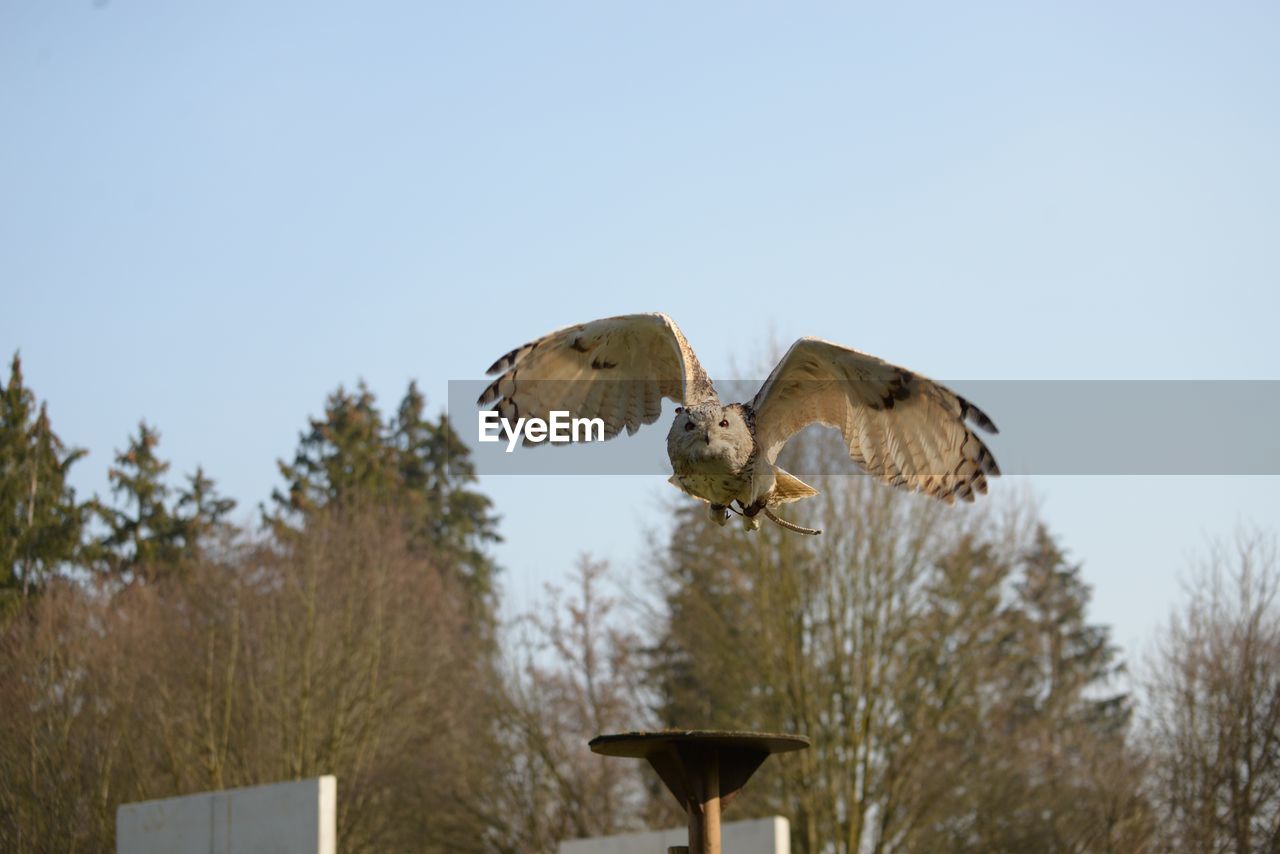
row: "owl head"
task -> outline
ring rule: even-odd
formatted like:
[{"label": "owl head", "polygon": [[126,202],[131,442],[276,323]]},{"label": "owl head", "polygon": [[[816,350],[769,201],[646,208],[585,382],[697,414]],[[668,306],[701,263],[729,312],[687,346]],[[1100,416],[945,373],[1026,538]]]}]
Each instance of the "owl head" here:
[{"label": "owl head", "polygon": [[728,470],[736,471],[746,464],[754,447],[753,434],[744,409],[740,404],[723,405],[713,401],[694,406],[678,408],[667,438],[668,453],[674,466],[691,471],[701,470],[714,471]]}]

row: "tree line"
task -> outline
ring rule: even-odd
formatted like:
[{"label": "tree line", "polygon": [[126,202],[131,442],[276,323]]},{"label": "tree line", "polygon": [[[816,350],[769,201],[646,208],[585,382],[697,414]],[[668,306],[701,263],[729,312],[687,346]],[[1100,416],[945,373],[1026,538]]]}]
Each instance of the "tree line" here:
[{"label": "tree line", "polygon": [[[958,511],[851,476],[824,478],[803,522],[825,529],[816,539],[767,528],[751,535],[707,525],[702,508],[674,502],[670,523],[637,558],[641,577],[626,580],[587,556],[578,557],[567,589],[549,589],[541,606],[511,621],[498,618],[503,586],[490,549],[500,536],[498,509],[480,488],[463,445],[443,414],[432,417],[414,383],[388,414],[365,386],[334,391],[301,430],[294,458],[278,462],[279,483],[251,525],[232,522],[235,505],[201,468],[175,481],[161,452],[159,430],[143,422],[112,460],[109,497],[77,497],[67,475],[85,456],[54,433],[47,407],[25,383],[15,355],[0,401],[0,850],[112,851],[115,807],[125,802],[333,773],[339,777],[339,844],[347,851],[552,852],[565,839],[683,823],[679,808],[646,768],[589,753],[585,740],[601,732],[668,727],[805,732],[814,747],[767,762],[728,816],[787,815],[800,854],[919,851],[1280,851],[1280,569],[1273,537],[1246,533],[1210,552],[1145,659],[1124,661],[1107,628],[1092,621],[1081,568],[1024,499]],[[806,434],[787,448],[792,455],[842,455],[834,444]]]}]

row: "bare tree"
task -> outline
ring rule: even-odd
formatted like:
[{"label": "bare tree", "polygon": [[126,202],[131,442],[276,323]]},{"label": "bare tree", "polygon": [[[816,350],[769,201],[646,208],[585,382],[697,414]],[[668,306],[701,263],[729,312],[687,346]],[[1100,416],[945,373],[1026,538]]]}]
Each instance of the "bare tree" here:
[{"label": "bare tree", "polygon": [[[912,783],[929,750],[924,739],[904,740],[903,735],[925,711],[915,700],[937,668],[913,646],[915,627],[926,615],[930,566],[944,553],[949,537],[960,535],[959,517],[937,504],[918,502],[859,476],[833,476],[816,481],[823,494],[810,503],[817,517],[803,520],[824,530],[822,537],[804,540],[786,532],[764,529],[748,538],[708,528],[696,510],[681,517],[668,554],[661,590],[668,604],[667,628],[654,664],[654,680],[664,692],[663,724],[682,727],[749,728],[803,732],[814,738],[814,748],[771,762],[733,808],[738,815],[782,811],[792,817],[794,844],[802,852],[879,850],[888,846],[909,820]],[[820,463],[793,470],[822,471]]]},{"label": "bare tree", "polygon": [[[667,553],[660,589],[668,606],[651,676],[661,692],[665,726],[796,731],[812,736],[814,747],[769,763],[733,808],[739,816],[783,811],[793,821],[793,847],[806,854],[938,850],[1094,851],[1140,844],[1144,830],[1132,757],[1125,742],[1127,703],[1104,689],[1117,664],[1105,630],[1084,620],[1089,592],[1025,511],[1001,516],[981,508],[952,508],[885,488],[869,478],[853,475],[815,479],[820,491],[802,522],[823,529],[822,537],[806,538],[768,528],[748,537],[707,526],[697,509],[683,511]],[[835,463],[819,459],[786,466],[795,471],[832,471]],[[800,445],[804,453],[844,455],[844,449]],[[1097,785],[1108,774],[1111,788]]]},{"label": "bare tree", "polygon": [[619,762],[589,752],[585,742],[594,735],[613,731],[645,728],[651,723],[650,700],[644,687],[640,638],[629,627],[616,596],[610,594],[607,565],[582,556],[571,578],[571,592],[548,586],[545,603],[516,621],[508,634],[509,666],[504,700],[499,712],[502,733],[501,788],[492,820],[498,850],[514,852],[554,852],[561,840],[641,829],[654,819],[651,795],[638,763]]},{"label": "bare tree", "polygon": [[1215,544],[1189,581],[1186,601],[1170,619],[1157,638],[1145,672],[1146,708],[1144,727],[1152,760],[1151,793],[1159,812],[1165,845],[1174,850],[1198,851],[1270,852],[1280,850],[1280,599],[1280,568],[1275,537],[1241,532],[1230,545]]},{"label": "bare tree", "polygon": [[122,747],[128,731],[119,700],[132,694],[133,678],[130,669],[117,666],[122,637],[107,628],[112,618],[104,603],[73,584],[54,581],[32,607],[7,626],[0,648],[0,758],[0,849],[18,852],[107,850],[111,846],[114,807],[120,796]]},{"label": "bare tree", "polygon": [[7,724],[0,734],[0,847],[7,851],[108,850],[112,845],[115,807],[122,802],[335,773],[340,778],[339,833],[345,850],[488,851],[481,826],[457,793],[482,789],[493,777],[473,761],[495,738],[487,698],[495,691],[492,661],[471,648],[464,621],[466,595],[455,580],[408,547],[397,516],[372,511],[320,514],[287,550],[247,543],[224,564],[203,562],[161,584],[132,585],[110,597],[70,585],[43,598],[28,617],[8,629],[0,661],[0,710]]}]

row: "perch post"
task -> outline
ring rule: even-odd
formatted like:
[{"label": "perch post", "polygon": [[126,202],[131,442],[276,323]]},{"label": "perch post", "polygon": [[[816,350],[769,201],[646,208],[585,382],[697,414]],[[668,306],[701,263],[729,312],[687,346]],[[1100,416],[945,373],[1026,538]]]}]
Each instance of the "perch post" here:
[{"label": "perch post", "polygon": [[810,743],[808,737],[782,734],[722,731],[683,730],[679,731],[635,732],[597,736],[589,742],[590,750],[602,755],[641,758],[648,761],[688,815],[688,848],[670,847],[667,854],[721,854],[721,814],[769,755],[807,748]]}]

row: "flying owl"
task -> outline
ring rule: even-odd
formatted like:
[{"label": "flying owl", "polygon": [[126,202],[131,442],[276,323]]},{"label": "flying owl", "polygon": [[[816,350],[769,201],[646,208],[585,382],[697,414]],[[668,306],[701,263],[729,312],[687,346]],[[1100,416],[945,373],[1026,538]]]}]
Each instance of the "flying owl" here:
[{"label": "flying owl", "polygon": [[553,409],[603,421],[606,440],[625,428],[629,434],[659,419],[663,397],[679,404],[666,441],[675,487],[708,504],[712,520],[723,526],[731,510],[741,515],[748,530],[759,528],[761,515],[794,532],[818,534],[774,515],[777,506],[817,495],[817,490],[775,465],[780,451],[793,435],[813,422],[840,429],[852,460],[867,472],[892,485],[953,503],[957,498],[971,502],[999,472],[994,456],[968,424],[996,434],[997,428],[979,408],[940,384],[867,354],[809,336],[795,342],[749,402],[723,404],[681,331],[669,316],[655,313],[618,316],[567,327],[509,351],[487,370],[499,376],[479,396],[479,405],[491,404],[503,419],[548,418]]}]

